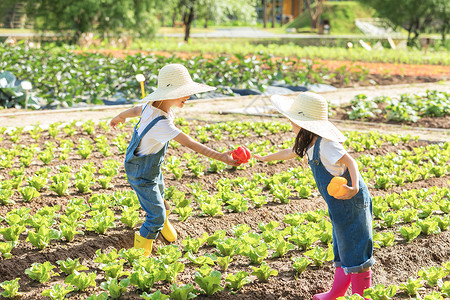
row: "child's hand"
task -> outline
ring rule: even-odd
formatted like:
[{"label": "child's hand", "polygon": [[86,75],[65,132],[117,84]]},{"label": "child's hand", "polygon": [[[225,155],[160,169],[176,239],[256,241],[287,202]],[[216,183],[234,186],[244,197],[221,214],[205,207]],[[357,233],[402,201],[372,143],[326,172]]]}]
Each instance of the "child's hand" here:
[{"label": "child's hand", "polygon": [[267,156],[261,156],[257,154],[252,155],[258,160],[261,161],[265,162],[270,160],[267,159]]},{"label": "child's hand", "polygon": [[115,117],[110,121],[110,125],[113,129],[117,129],[116,128],[119,123],[123,123],[127,120],[119,115]]},{"label": "child's hand", "polygon": [[359,189],[359,188],[354,187],[350,187],[350,186],[344,184],[342,187],[348,192],[344,195],[340,197],[335,197],[336,199],[343,200],[347,200],[352,198],[358,193]]},{"label": "child's hand", "polygon": [[228,165],[234,166],[238,166],[240,165],[239,160],[235,159],[232,158],[231,153],[234,151],[226,151],[228,152],[221,153],[221,156],[219,160],[220,160]]}]

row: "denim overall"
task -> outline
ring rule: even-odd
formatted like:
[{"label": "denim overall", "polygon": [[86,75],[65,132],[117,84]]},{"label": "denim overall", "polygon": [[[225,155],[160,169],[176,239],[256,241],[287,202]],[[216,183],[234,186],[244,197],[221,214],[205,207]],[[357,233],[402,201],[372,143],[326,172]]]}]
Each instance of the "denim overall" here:
[{"label": "denim overall", "polygon": [[[342,267],[346,274],[351,273],[356,273],[371,266],[376,262],[373,256],[372,209],[372,201],[367,186],[358,171],[359,183],[359,191],[353,198],[346,200],[339,200],[329,195],[327,191],[327,187],[333,177],[324,166],[321,161],[319,156],[321,137],[318,137],[314,145],[313,158],[308,161],[318,188],[322,196],[325,200],[328,206],[328,211],[332,224],[333,242],[334,262],[336,267]],[[349,186],[353,186],[348,169],[341,176],[346,178]]]},{"label": "denim overall", "polygon": [[164,196],[164,188],[163,175],[161,171],[161,166],[164,161],[165,154],[169,143],[167,142],[163,148],[158,153],[141,156],[136,156],[135,152],[142,138],[156,123],[162,119],[167,119],[163,116],[159,116],[149,123],[142,133],[138,135],[138,129],[140,121],[135,126],[132,138],[126,152],[125,163],[125,170],[129,183],[136,193],[138,197],[141,206],[147,214],[144,222],[140,229],[140,235],[145,238],[150,239],[155,239],[160,231],[163,229],[166,216],[166,211],[163,198]]}]

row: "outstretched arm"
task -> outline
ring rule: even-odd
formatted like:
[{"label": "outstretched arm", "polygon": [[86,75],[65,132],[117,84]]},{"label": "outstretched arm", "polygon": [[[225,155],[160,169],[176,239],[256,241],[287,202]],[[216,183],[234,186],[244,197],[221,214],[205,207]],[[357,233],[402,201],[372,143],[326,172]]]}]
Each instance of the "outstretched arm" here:
[{"label": "outstretched arm", "polygon": [[349,171],[352,183],[352,187],[351,187],[347,185],[342,186],[347,190],[347,193],[341,197],[336,197],[336,199],[346,200],[351,198],[357,194],[359,190],[359,185],[358,166],[355,160],[347,153],[346,153],[342,158],[337,161],[342,164],[346,165]]},{"label": "outstretched arm", "polygon": [[231,151],[226,152],[222,153],[216,151],[196,141],[187,135],[181,132],[173,139],[183,145],[188,147],[196,152],[206,156],[210,158],[218,160],[232,166],[238,166],[237,160],[234,160],[231,156]]},{"label": "outstretched arm", "polygon": [[261,156],[256,154],[254,156],[255,158],[261,161],[265,161],[266,162],[276,160],[286,160],[294,158],[298,156],[294,151],[293,153],[293,149],[289,148],[290,149],[284,149],[278,152],[273,153],[265,156]]},{"label": "outstretched arm", "polygon": [[142,107],[143,106],[139,105],[124,111],[120,113],[110,121],[110,126],[116,129],[116,127],[119,123],[123,123],[125,122],[127,118],[136,117],[140,116],[142,112]]}]

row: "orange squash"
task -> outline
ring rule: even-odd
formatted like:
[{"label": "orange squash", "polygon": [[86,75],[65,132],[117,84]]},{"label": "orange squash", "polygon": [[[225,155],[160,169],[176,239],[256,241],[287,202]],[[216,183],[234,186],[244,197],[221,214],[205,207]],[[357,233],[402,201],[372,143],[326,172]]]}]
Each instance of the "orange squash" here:
[{"label": "orange squash", "polygon": [[343,177],[337,176],[335,178],[334,176],[327,187],[328,194],[334,197],[340,197],[346,194],[347,191],[346,190],[343,186],[343,185],[347,184],[347,179]]}]

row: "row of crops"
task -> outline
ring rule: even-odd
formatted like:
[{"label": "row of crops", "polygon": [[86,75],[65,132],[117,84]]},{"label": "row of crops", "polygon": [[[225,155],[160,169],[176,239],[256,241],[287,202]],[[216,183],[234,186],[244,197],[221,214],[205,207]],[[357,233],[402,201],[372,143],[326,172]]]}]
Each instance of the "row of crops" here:
[{"label": "row of crops", "polygon": [[349,49],[336,47],[322,47],[312,46],[300,47],[294,43],[282,44],[272,44],[266,45],[259,43],[244,43],[225,41],[221,41],[217,43],[206,43],[202,41],[193,40],[188,44],[180,44],[177,40],[166,39],[163,41],[157,40],[139,45],[139,49],[150,49],[158,51],[179,52],[196,52],[204,54],[212,53],[216,54],[227,53],[237,53],[243,55],[252,55],[255,53],[268,53],[277,56],[294,56],[311,59],[342,60],[348,60],[358,62],[377,62],[407,64],[417,64],[450,65],[449,58],[446,51],[429,51],[425,55],[423,51],[416,49],[409,49],[405,50],[397,49],[386,49],[375,51],[367,51],[362,48]]},{"label": "row of crops", "polygon": [[373,119],[378,115],[382,115],[386,121],[407,122],[415,122],[424,117],[442,117],[450,115],[450,93],[433,90],[427,90],[423,95],[409,94],[403,94],[398,97],[380,96],[370,99],[364,94],[357,95],[350,102],[351,110],[347,111],[349,119],[354,120],[368,120]]},{"label": "row of crops", "polygon": [[[181,63],[187,67],[194,80],[217,87],[224,94],[233,94],[232,89],[251,89],[263,91],[270,85],[276,83],[296,86],[311,83],[348,83],[352,81],[365,81],[369,71],[360,66],[344,67],[335,70],[331,70],[318,62],[297,58],[275,58],[269,54],[247,57],[240,55],[229,56],[221,55],[212,57],[199,55],[186,59],[175,55],[168,57],[153,54],[147,55],[138,54],[121,59],[97,53],[78,53],[55,49],[32,49],[25,47],[16,47],[12,48],[0,48],[0,68],[8,72],[3,73],[0,86],[9,97],[1,96],[2,106],[11,107],[24,101],[24,97],[19,97],[23,91],[15,85],[16,79],[31,81],[34,95],[44,99],[47,106],[66,105],[71,106],[75,103],[83,102],[103,105],[103,100],[127,99],[129,101],[140,98],[140,85],[135,79],[135,74],[144,74],[148,92],[157,86],[157,75],[160,68],[169,63]],[[36,101],[30,101],[30,107],[39,108],[40,104]],[[13,101],[16,96],[21,100]]]},{"label": "row of crops", "polygon": [[[1,213],[0,264],[27,262],[19,276],[5,272],[1,284],[3,297],[13,297],[22,291],[21,284],[32,282],[40,288],[42,295],[55,299],[81,295],[90,299],[119,298],[123,294],[140,296],[145,299],[188,299],[201,295],[212,295],[220,292],[237,293],[253,282],[265,283],[279,274],[273,262],[282,261],[297,278],[319,270],[332,260],[332,231],[326,210],[320,209],[284,214],[280,220],[234,224],[228,232],[223,229],[209,233],[199,233],[197,237],[183,236],[179,243],[158,248],[157,256],[143,257],[142,249],[115,247],[96,251],[91,257],[84,257],[85,262],[73,257],[56,260],[29,261],[33,256],[20,257],[15,253],[44,252],[54,249],[62,251],[90,236],[107,236],[112,231],[128,235],[137,225],[142,214],[137,198],[127,185],[121,162],[130,136],[131,126],[138,120],[132,120],[131,124],[119,126],[119,132],[111,132],[106,122],[62,123],[53,123],[46,130],[37,125],[26,132],[21,127],[0,129],[0,168],[2,179],[0,190]],[[449,186],[439,186],[422,189],[409,188],[401,192],[390,192],[390,188],[437,178],[449,178],[450,143],[427,144],[410,135],[346,132],[347,140],[343,146],[354,153],[363,175],[371,188],[383,192],[383,196],[374,196],[374,240],[377,247],[383,248],[414,243],[418,237],[435,236],[449,231],[450,226]],[[292,201],[317,199],[318,195],[310,170],[298,167],[300,161],[274,162],[264,169],[254,158],[247,164],[234,169],[191,153],[184,153],[177,143],[171,143],[164,167],[166,179],[172,184],[166,190],[166,197],[172,204],[180,224],[201,218],[210,218],[258,211],[272,205],[290,205]],[[211,124],[191,124],[181,118],[175,121],[181,129],[199,141],[224,151],[243,143],[254,153],[264,154],[291,147],[293,142],[289,124],[277,122],[227,122]],[[388,299],[405,294],[426,299],[440,299],[450,296],[450,261],[445,261],[440,265],[426,265],[400,284],[377,285],[367,291],[367,297],[374,299]],[[381,155],[372,155],[369,151],[393,146],[399,149]],[[281,166],[277,173],[270,169]],[[278,140],[279,136],[285,137],[283,143]]]}]

